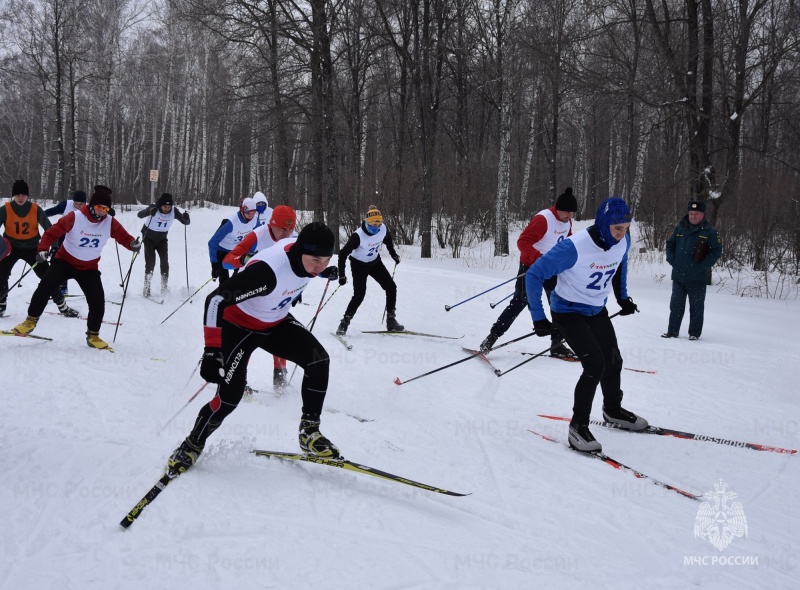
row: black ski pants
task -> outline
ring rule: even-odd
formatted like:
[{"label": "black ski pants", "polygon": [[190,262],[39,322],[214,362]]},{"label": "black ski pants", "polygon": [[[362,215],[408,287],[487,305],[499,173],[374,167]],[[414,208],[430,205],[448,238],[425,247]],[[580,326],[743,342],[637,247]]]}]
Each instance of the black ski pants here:
[{"label": "black ski pants", "polygon": [[104,290],[101,279],[101,272],[97,270],[78,270],[63,260],[54,259],[32,296],[27,315],[38,318],[44,310],[50,293],[58,289],[59,285],[69,279],[74,279],[84,294],[89,309],[87,321],[87,327],[89,331],[99,332],[105,312]]},{"label": "black ski pants", "polygon": [[[0,262],[0,307],[5,311],[9,287],[9,279],[12,270],[17,261],[22,260],[32,267],[35,274],[41,279],[45,276],[50,266],[47,262],[36,264],[37,249],[12,249],[8,256]],[[53,301],[58,305],[64,302],[64,298],[60,291],[59,285],[55,285],[50,291],[45,299],[45,306],[48,297],[52,297]]]},{"label": "black ski pants", "polygon": [[353,288],[353,295],[345,311],[345,316],[353,317],[364,299],[366,292],[366,285],[368,276],[374,278],[386,293],[386,310],[393,313],[396,309],[397,288],[389,272],[380,258],[370,263],[364,263],[350,257]]},{"label": "black ski pants", "polygon": [[168,244],[168,240],[165,238],[154,240],[148,234],[143,239],[143,243],[145,263],[145,274],[152,274],[155,267],[155,257],[157,252],[160,263],[160,273],[162,277],[168,277],[169,273]]},{"label": "black ski pants", "polygon": [[279,324],[264,331],[252,331],[225,321],[222,326],[222,350],[225,361],[225,377],[218,387],[215,397],[201,409],[189,438],[194,443],[202,447],[206,440],[235,409],[241,401],[246,383],[248,362],[253,351],[258,348],[297,364],[305,371],[301,386],[302,414],[318,417],[322,410],[327,389],[329,376],[329,355],[314,335],[290,315]]},{"label": "black ski pants", "polygon": [[572,423],[576,425],[589,423],[593,400],[598,384],[601,386],[605,407],[615,409],[621,407],[622,393],[620,388],[622,364],[622,358],[619,350],[615,331],[605,306],[602,311],[594,316],[588,316],[577,313],[561,313],[551,312],[553,321],[582,364],[583,371],[575,388]]},{"label": "black ski pants", "polygon": [[[496,338],[500,338],[508,330],[519,315],[528,306],[525,283],[525,274],[529,268],[520,262],[518,270],[518,275],[515,285],[515,290],[512,299],[493,325],[490,331]],[[557,278],[553,277],[544,282],[543,287],[549,303],[552,292],[556,287]],[[561,341],[562,337],[558,330],[554,330],[551,335],[551,342],[554,344]]]}]

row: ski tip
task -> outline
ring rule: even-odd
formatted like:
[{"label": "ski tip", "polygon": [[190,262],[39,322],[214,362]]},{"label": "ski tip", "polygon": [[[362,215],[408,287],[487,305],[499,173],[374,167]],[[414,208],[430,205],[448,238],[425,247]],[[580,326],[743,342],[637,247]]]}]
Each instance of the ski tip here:
[{"label": "ski tip", "polygon": [[394,381],[395,384],[398,385],[402,385],[403,383],[400,379],[399,377],[396,377]]},{"label": "ski tip", "polygon": [[550,415],[543,414],[539,414],[536,416],[543,418],[553,420],[564,421],[568,421],[571,419],[565,417]]},{"label": "ski tip", "polygon": [[451,306],[447,305],[444,306],[445,310],[445,311],[449,312],[451,308]]}]

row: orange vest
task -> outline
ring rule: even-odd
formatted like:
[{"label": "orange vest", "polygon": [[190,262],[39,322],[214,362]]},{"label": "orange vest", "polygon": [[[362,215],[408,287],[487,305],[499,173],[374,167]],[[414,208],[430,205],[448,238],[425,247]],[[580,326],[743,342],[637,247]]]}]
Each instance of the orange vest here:
[{"label": "orange vest", "polygon": [[11,202],[5,204],[6,211],[5,232],[5,236],[19,241],[34,239],[39,237],[38,222],[38,207],[36,203],[32,203],[29,212],[25,217],[19,217],[12,207]]}]

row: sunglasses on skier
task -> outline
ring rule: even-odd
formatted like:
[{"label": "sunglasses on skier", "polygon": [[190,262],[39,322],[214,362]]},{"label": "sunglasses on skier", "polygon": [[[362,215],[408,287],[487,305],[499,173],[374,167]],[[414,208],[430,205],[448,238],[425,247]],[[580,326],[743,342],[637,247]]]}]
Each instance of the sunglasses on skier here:
[{"label": "sunglasses on skier", "polygon": [[98,214],[102,213],[106,213],[107,214],[109,212],[110,208],[109,206],[101,205],[94,205],[94,209]]}]

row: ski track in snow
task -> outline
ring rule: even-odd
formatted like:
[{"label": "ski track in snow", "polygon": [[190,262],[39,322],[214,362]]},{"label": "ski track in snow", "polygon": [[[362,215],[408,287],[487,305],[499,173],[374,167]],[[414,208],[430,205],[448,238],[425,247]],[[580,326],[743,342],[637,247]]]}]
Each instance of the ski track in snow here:
[{"label": "ski track in snow", "polygon": [[[343,286],[319,316],[314,332],[331,355],[331,375],[322,428],[348,459],[470,496],[454,498],[334,468],[253,456],[252,448],[296,451],[302,370],[282,397],[272,394],[272,355],[257,350],[248,367],[248,383],[260,392],[235,411],[212,436],[198,465],[174,481],[126,532],[117,524],[160,477],[169,454],[189,432],[200,407],[214,396],[214,386],[206,387],[188,407],[182,408],[203,382],[195,370],[202,351],[203,302],[213,282],[162,325],[161,321],[209,277],[206,240],[231,209],[193,211],[189,235],[189,292],[186,288],[182,230],[170,236],[171,292],[162,306],[142,299],[143,260],[136,260],[112,356],[85,346],[85,322],[44,315],[35,332],[55,340],[0,339],[6,426],[0,430],[0,503],[0,589],[280,588],[491,589],[522,588],[792,588],[796,585],[798,517],[791,508],[800,500],[798,457],[593,427],[606,454],[655,478],[695,493],[709,492],[722,479],[737,494],[747,518],[749,533],[721,551],[692,533],[700,504],[535,437],[528,428],[566,441],[567,423],[539,419],[536,414],[569,415],[580,365],[539,358],[498,379],[479,358],[397,387],[393,378],[408,379],[467,356],[460,347],[477,347],[501,312],[487,305],[511,291],[510,283],[446,313],[444,308],[511,278],[516,268],[516,257],[491,258],[488,246],[465,253],[465,259],[419,259],[419,247],[399,246],[402,263],[397,269],[398,319],[409,330],[466,337],[457,341],[361,334],[361,330],[382,330],[383,292],[373,280],[348,332],[350,352],[332,337],[352,293],[352,285]],[[626,367],[657,371],[657,376],[623,371],[624,405],[657,425],[706,435],[797,449],[800,445],[795,363],[800,356],[800,302],[738,298],[709,287],[704,333],[697,343],[686,340],[687,311],[680,339],[663,339],[670,293],[667,265],[648,263],[633,254],[628,288],[642,313],[613,319]],[[494,365],[504,371],[547,346],[548,340],[532,337],[490,355]],[[10,294],[5,330],[23,318],[37,280],[32,275]],[[101,262],[107,300],[122,300],[115,248],[109,243]],[[305,324],[312,319],[325,282],[314,279],[305,292],[309,306],[296,306],[291,313]],[[759,559],[758,565],[689,565],[686,557]],[[500,343],[530,333],[530,316],[524,311]],[[136,236],[142,221],[129,211],[117,217]],[[86,300],[72,297],[69,304],[85,316]],[[105,320],[116,320],[120,307],[107,304]],[[115,326],[104,325],[100,335],[111,344]],[[597,392],[592,417],[601,418],[602,395]],[[122,268],[129,266],[132,254],[120,247]],[[372,420],[361,423],[346,413]]]}]

